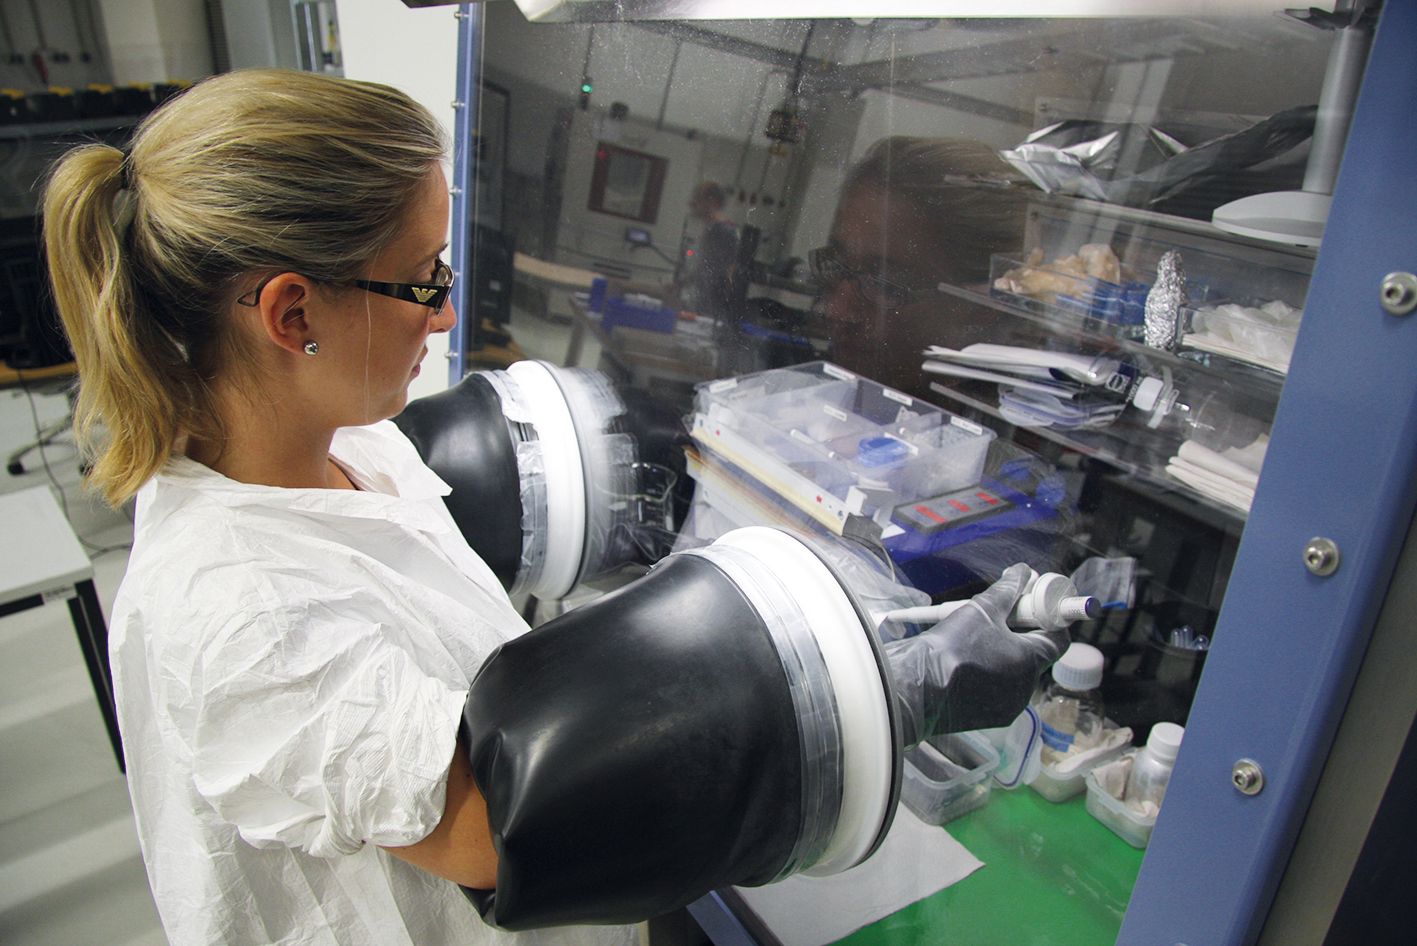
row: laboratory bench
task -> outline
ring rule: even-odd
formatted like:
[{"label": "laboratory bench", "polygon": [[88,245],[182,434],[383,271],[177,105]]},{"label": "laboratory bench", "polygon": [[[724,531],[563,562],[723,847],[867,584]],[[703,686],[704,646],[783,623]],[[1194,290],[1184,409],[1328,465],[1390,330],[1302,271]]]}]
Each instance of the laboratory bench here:
[{"label": "laboratory bench", "polygon": [[111,671],[109,666],[107,626],[93,580],[93,566],[48,486],[38,486],[0,495],[0,520],[13,535],[28,537],[24,543],[8,541],[0,545],[0,617],[62,601],[66,603],[119,769],[124,769],[123,749],[118,727]]}]

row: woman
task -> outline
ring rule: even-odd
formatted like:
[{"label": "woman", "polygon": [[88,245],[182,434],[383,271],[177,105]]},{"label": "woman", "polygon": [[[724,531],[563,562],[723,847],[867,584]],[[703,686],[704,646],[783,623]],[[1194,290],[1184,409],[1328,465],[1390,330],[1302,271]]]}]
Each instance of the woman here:
[{"label": "woman", "polygon": [[[430,115],[394,89],[300,73],[252,70],[209,79],[154,113],[138,128],[128,154],[102,144],[79,148],[57,164],[44,197],[46,244],[59,308],[80,368],[78,430],[96,454],[90,480],[112,504],[138,496],[134,550],[112,614],[111,654],[132,799],[151,884],[168,937],[175,943],[443,943],[551,941],[485,926],[457,886],[491,888],[497,867],[480,796],[454,743],[470,678],[492,649],[527,629],[490,572],[460,537],[442,504],[443,485],[387,419],[401,410],[431,335],[452,328],[451,272],[442,260],[449,215],[442,131]],[[605,926],[561,933],[556,942],[631,943],[631,929]]]}]

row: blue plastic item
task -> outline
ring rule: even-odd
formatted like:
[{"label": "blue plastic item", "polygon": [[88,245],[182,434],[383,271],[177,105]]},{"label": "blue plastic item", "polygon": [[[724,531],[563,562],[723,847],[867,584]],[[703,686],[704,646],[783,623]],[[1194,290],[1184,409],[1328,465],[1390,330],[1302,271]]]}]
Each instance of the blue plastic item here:
[{"label": "blue plastic item", "polygon": [[616,327],[625,327],[671,334],[675,329],[677,320],[677,310],[661,306],[647,306],[629,302],[622,298],[611,298],[604,301],[602,327],[607,333]]},{"label": "blue plastic item", "polygon": [[597,278],[592,280],[588,303],[589,310],[595,312],[600,312],[604,304],[608,286],[608,280],[604,278]]},{"label": "blue plastic item", "polygon": [[879,467],[892,465],[902,462],[910,455],[910,449],[908,445],[895,437],[879,435],[862,439],[858,445],[857,463],[869,467]]}]

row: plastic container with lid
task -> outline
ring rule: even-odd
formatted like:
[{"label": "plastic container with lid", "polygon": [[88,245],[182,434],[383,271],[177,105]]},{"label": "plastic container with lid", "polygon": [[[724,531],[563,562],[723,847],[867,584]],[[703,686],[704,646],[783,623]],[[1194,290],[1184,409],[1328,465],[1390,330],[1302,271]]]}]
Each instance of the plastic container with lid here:
[{"label": "plastic container with lid", "polygon": [[1101,651],[1090,645],[1075,641],[1052,668],[1052,680],[1043,691],[1037,703],[1038,712],[1042,725],[1042,760],[1045,765],[1055,763],[1098,742],[1104,726],[1103,702],[1099,690],[1103,675],[1104,661]]},{"label": "plastic container with lid", "polygon": [[1132,809],[1142,814],[1153,814],[1160,808],[1184,734],[1184,728],[1171,722],[1159,722],[1154,725],[1144,748],[1137,753],[1128,776],[1122,800]]}]

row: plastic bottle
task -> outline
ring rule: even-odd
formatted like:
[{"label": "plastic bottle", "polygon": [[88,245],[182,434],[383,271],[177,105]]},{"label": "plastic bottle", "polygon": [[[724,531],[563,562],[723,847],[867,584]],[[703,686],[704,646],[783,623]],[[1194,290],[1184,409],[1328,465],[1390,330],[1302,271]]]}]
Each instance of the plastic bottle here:
[{"label": "plastic bottle", "polygon": [[1052,668],[1052,681],[1043,692],[1038,702],[1038,711],[1042,727],[1042,759],[1045,764],[1055,764],[1070,754],[1089,748],[1099,741],[1103,727],[1103,702],[1098,688],[1102,680],[1104,661],[1100,651],[1087,644],[1073,643]]},{"label": "plastic bottle", "polygon": [[1184,728],[1174,723],[1161,722],[1154,725],[1144,748],[1134,756],[1123,796],[1124,803],[1134,810],[1144,815],[1153,815],[1158,811],[1165,793],[1184,734]]},{"label": "plastic bottle", "polygon": [[1190,401],[1175,405],[1172,416],[1179,435],[1216,452],[1250,446],[1261,436],[1268,433],[1274,417],[1275,404],[1225,382],[1214,382],[1204,390],[1193,381]]}]

